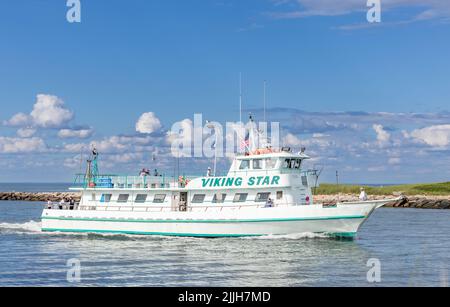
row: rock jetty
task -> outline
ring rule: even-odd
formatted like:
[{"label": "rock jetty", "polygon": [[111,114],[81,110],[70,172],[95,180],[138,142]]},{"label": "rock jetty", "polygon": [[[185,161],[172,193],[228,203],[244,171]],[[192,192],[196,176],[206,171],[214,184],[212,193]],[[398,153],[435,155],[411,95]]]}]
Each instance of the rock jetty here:
[{"label": "rock jetty", "polygon": [[[385,205],[385,207],[398,208],[410,208],[433,209],[450,209],[450,196],[435,196],[415,195],[413,196],[404,196],[404,198],[397,201],[391,202]],[[343,194],[339,195],[315,195],[315,203],[320,203],[333,204],[339,201],[342,202],[349,202],[358,201],[358,195],[348,194]],[[386,195],[377,195],[373,196],[369,196],[369,200],[377,200],[397,198],[400,196]]]},{"label": "rock jetty", "polygon": [[76,201],[79,201],[81,197],[81,193],[67,192],[62,192],[42,193],[20,192],[0,192],[0,200],[7,201],[26,201],[45,202],[50,201],[54,202],[58,202],[62,199],[68,199],[72,198]]}]

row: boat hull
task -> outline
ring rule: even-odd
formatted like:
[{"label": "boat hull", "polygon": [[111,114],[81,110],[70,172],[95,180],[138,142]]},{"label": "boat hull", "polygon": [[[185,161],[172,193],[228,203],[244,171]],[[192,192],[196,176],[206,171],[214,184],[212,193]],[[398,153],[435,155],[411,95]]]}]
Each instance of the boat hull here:
[{"label": "boat hull", "polygon": [[341,237],[351,237],[355,236],[360,227],[380,204],[381,203],[339,204],[334,207],[325,207],[321,205],[303,206],[295,206],[279,208],[228,209],[221,211],[210,210],[210,212],[199,211],[185,212],[121,212],[69,210],[44,210],[42,217],[42,231],[48,232],[101,233],[143,235],[179,236],[198,237],[232,237],[278,235],[282,235],[302,233],[323,233]]}]

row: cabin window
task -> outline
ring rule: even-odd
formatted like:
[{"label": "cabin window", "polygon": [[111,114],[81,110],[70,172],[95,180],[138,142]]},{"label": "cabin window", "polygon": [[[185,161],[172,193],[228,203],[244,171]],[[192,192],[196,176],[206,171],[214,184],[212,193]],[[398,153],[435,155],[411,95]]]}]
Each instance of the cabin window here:
[{"label": "cabin window", "polygon": [[156,188],[156,184],[154,183],[152,183],[151,186],[152,189],[155,189]]},{"label": "cabin window", "polygon": [[277,191],[277,200],[281,200],[283,197],[283,191]]},{"label": "cabin window", "polygon": [[112,194],[102,194],[100,201],[102,203],[109,203],[111,200]]},{"label": "cabin window", "polygon": [[166,194],[157,194],[154,196],[153,203],[164,203],[165,197],[166,199]]},{"label": "cabin window", "polygon": [[145,194],[137,194],[135,199],[135,203],[145,203],[147,199],[147,196],[149,195]]},{"label": "cabin window", "polygon": [[129,194],[120,194],[118,198],[118,202],[121,203],[125,203],[127,202],[129,198]]},{"label": "cabin window", "polygon": [[192,203],[203,203],[206,195],[204,194],[195,194],[192,199]]},{"label": "cabin window", "polygon": [[263,193],[259,193],[256,195],[255,202],[267,202],[267,200],[268,200],[271,193],[269,192],[265,192]]},{"label": "cabin window", "polygon": [[307,176],[303,176],[301,177],[302,183],[303,186],[308,186],[308,183]]},{"label": "cabin window", "polygon": [[236,193],[233,202],[245,202],[247,198],[248,194],[249,193]]},{"label": "cabin window", "polygon": [[242,160],[239,168],[241,170],[248,170],[250,167],[250,161],[248,160]]},{"label": "cabin window", "polygon": [[228,194],[217,193],[215,195],[214,193],[213,201],[211,202],[216,203],[224,203],[226,198],[226,195]]},{"label": "cabin window", "polygon": [[273,169],[277,166],[276,165],[277,160],[272,158],[267,158],[269,159],[265,159],[266,170],[267,169]]},{"label": "cabin window", "polygon": [[254,159],[253,162],[253,169],[258,170],[262,169],[263,167],[262,163],[262,159]]}]

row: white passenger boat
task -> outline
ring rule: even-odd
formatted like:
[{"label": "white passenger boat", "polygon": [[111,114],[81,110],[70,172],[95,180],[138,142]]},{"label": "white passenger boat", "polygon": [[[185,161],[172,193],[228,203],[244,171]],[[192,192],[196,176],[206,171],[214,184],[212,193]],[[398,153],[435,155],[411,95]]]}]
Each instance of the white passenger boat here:
[{"label": "white passenger boat", "polygon": [[[267,149],[259,150],[255,153],[235,157],[227,175],[222,177],[213,176],[193,178],[181,177],[175,181],[159,175],[155,176],[144,175],[136,177],[110,176],[94,174],[91,166],[86,175],[80,177],[80,186],[71,189],[82,193],[81,201],[73,207],[56,205],[45,208],[42,215],[42,230],[46,232],[99,233],[200,237],[230,237],[280,235],[303,233],[318,233],[341,237],[354,237],[361,226],[377,208],[392,200],[374,201],[367,201],[329,205],[315,203],[312,191],[317,181],[317,171],[303,170],[303,162],[310,157],[302,153],[293,153],[287,148],[280,150]],[[96,163],[97,153],[92,162]]]}]

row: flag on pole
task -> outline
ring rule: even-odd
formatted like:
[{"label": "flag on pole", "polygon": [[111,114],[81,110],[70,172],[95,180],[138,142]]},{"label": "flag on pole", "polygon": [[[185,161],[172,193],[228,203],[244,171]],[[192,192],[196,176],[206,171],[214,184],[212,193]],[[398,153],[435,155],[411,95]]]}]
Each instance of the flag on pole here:
[{"label": "flag on pole", "polygon": [[246,132],[244,140],[241,143],[241,150],[245,150],[247,152],[248,149],[250,144],[250,132],[247,128],[246,131]]}]

